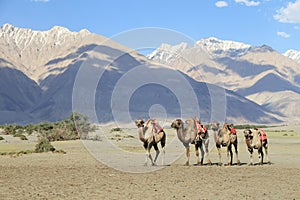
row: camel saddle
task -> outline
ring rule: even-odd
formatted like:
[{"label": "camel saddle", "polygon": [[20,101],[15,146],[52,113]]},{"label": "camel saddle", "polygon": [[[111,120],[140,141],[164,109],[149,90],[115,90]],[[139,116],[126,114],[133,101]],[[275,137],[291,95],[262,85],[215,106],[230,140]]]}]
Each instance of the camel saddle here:
[{"label": "camel saddle", "polygon": [[155,132],[155,133],[159,133],[159,132],[163,131],[163,128],[157,123],[153,123],[153,128]]},{"label": "camel saddle", "polygon": [[232,128],[230,128],[231,133],[234,135],[236,135],[237,132],[236,129]]}]

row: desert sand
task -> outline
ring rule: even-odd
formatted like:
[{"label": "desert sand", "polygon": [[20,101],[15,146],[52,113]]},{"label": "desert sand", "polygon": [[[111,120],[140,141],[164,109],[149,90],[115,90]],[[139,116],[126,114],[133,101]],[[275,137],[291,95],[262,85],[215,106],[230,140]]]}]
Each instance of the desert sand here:
[{"label": "desert sand", "polygon": [[[135,162],[139,169],[145,168],[147,172],[132,173],[118,170],[99,161],[95,155],[91,154],[85,143],[79,140],[74,141],[52,142],[57,149],[63,149],[67,154],[49,153],[29,154],[17,156],[0,156],[0,199],[300,199],[300,134],[296,130],[291,133],[279,132],[269,136],[271,165],[266,164],[262,165],[248,166],[249,156],[243,138],[242,131],[239,131],[239,152],[242,166],[219,166],[215,164],[211,166],[193,166],[196,160],[193,148],[191,154],[191,166],[183,166],[185,159],[184,155],[180,156],[175,162],[166,161],[165,166],[161,166],[159,159],[158,166],[144,166],[144,157],[137,156]],[[141,144],[137,138],[135,130],[128,130],[118,135],[111,133],[114,137],[109,138],[117,143],[127,151],[138,152],[143,155],[144,151]],[[25,149],[34,148],[34,143],[30,141],[18,142],[0,142],[0,151],[19,149],[21,144]],[[210,156],[213,163],[218,161],[216,149],[212,147]],[[177,139],[174,135],[174,130],[167,130],[169,137],[169,143]],[[165,158],[172,154],[173,150],[167,148]],[[174,146],[184,153],[184,146]],[[222,160],[226,161],[226,153],[223,149]],[[101,145],[104,140],[90,141]],[[135,137],[121,137],[125,134]],[[114,152],[109,153],[113,159]]]}]

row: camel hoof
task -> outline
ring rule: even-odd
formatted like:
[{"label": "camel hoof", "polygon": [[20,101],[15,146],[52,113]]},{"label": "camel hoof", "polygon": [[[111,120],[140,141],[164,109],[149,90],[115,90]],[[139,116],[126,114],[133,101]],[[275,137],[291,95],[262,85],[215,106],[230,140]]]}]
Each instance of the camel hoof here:
[{"label": "camel hoof", "polygon": [[271,162],[269,161],[266,163],[269,165],[271,165]]},{"label": "camel hoof", "polygon": [[253,166],[253,163],[248,163],[248,166]]},{"label": "camel hoof", "polygon": [[224,166],[231,166],[233,164],[230,163],[226,163],[228,164],[224,164]]},{"label": "camel hoof", "polygon": [[152,163],[152,166],[157,166],[157,164],[156,163]]},{"label": "camel hoof", "polygon": [[239,167],[241,164],[241,163],[238,159],[237,164]]},{"label": "camel hoof", "polygon": [[213,164],[211,163],[213,162],[209,161],[208,160],[207,165],[211,166]]},{"label": "camel hoof", "polygon": [[187,162],[183,165],[185,166],[189,166],[189,162]]}]

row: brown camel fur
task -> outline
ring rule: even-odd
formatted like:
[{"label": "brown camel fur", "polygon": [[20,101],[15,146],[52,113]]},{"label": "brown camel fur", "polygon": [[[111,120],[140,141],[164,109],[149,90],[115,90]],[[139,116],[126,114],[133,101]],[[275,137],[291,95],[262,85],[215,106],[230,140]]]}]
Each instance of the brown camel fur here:
[{"label": "brown camel fur", "polygon": [[221,129],[219,129],[219,123],[215,122],[212,125],[212,129],[214,133],[214,137],[217,149],[218,149],[219,161],[219,165],[222,165],[221,158],[221,146],[226,147],[227,149],[227,155],[228,161],[227,165],[232,165],[233,160],[232,145],[234,146],[236,155],[236,161],[238,165],[240,165],[240,161],[238,157],[238,151],[237,146],[238,148],[238,142],[237,135],[231,133],[231,132],[228,128],[226,123],[225,122]]},{"label": "brown camel fur", "polygon": [[[146,151],[146,155],[145,166],[148,164],[148,160],[149,158],[152,164],[152,165],[156,165],[156,161],[160,152],[157,143],[161,142],[161,145],[163,153],[162,165],[164,165],[164,158],[165,152],[164,148],[166,143],[166,136],[165,132],[161,129],[162,130],[156,130],[155,125],[159,123],[157,121],[153,119],[149,119],[144,126],[145,122],[141,119],[136,119],[135,123],[138,128],[138,135],[141,142],[143,142],[143,145]],[[156,155],[153,161],[150,151],[152,147],[153,146],[156,152]]]},{"label": "brown camel fur", "polygon": [[244,131],[244,134],[247,147],[250,154],[250,161],[249,165],[253,165],[253,155],[254,149],[258,149],[259,163],[262,166],[264,157],[263,148],[265,149],[265,153],[267,158],[267,163],[270,163],[268,155],[268,141],[266,140],[262,141],[260,138],[259,131],[252,131],[249,129]]},{"label": "brown camel fur", "polygon": [[[185,165],[188,166],[190,161],[190,144],[196,139],[197,135],[197,127],[195,119],[191,119],[193,118],[186,120],[187,126],[188,127],[184,127],[184,122],[180,119],[176,119],[176,120],[172,122],[171,127],[175,129],[176,129],[178,138],[183,144],[186,149],[186,157],[187,159]],[[195,143],[195,147],[197,160],[197,164],[203,164],[204,150],[203,152],[202,145],[202,141],[196,140]],[[201,152],[202,156],[201,161],[200,163],[199,156],[199,147],[201,148]]]}]

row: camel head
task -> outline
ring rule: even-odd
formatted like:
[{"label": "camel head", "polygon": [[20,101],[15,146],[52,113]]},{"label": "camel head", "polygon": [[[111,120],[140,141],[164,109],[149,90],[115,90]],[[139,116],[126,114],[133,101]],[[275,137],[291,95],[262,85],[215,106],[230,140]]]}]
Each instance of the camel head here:
[{"label": "camel head", "polygon": [[141,119],[137,119],[135,122],[136,126],[139,128],[144,126],[144,121]]},{"label": "camel head", "polygon": [[171,127],[177,129],[182,128],[183,124],[183,121],[181,119],[177,119],[173,121],[171,125]]},{"label": "camel head", "polygon": [[244,133],[245,138],[250,138],[248,137],[252,136],[252,132],[249,128],[248,130],[244,130],[243,134]]},{"label": "camel head", "polygon": [[211,129],[214,131],[218,131],[219,127],[219,123],[217,122],[213,122],[211,125]]},{"label": "camel head", "polygon": [[220,129],[223,133],[224,135],[225,133],[229,135],[230,133],[231,135],[231,132],[228,126],[229,126],[228,123],[224,123],[221,129]]},{"label": "camel head", "polygon": [[150,119],[146,121],[145,126],[148,127],[152,126],[155,122],[156,123],[158,122],[154,119]]}]

